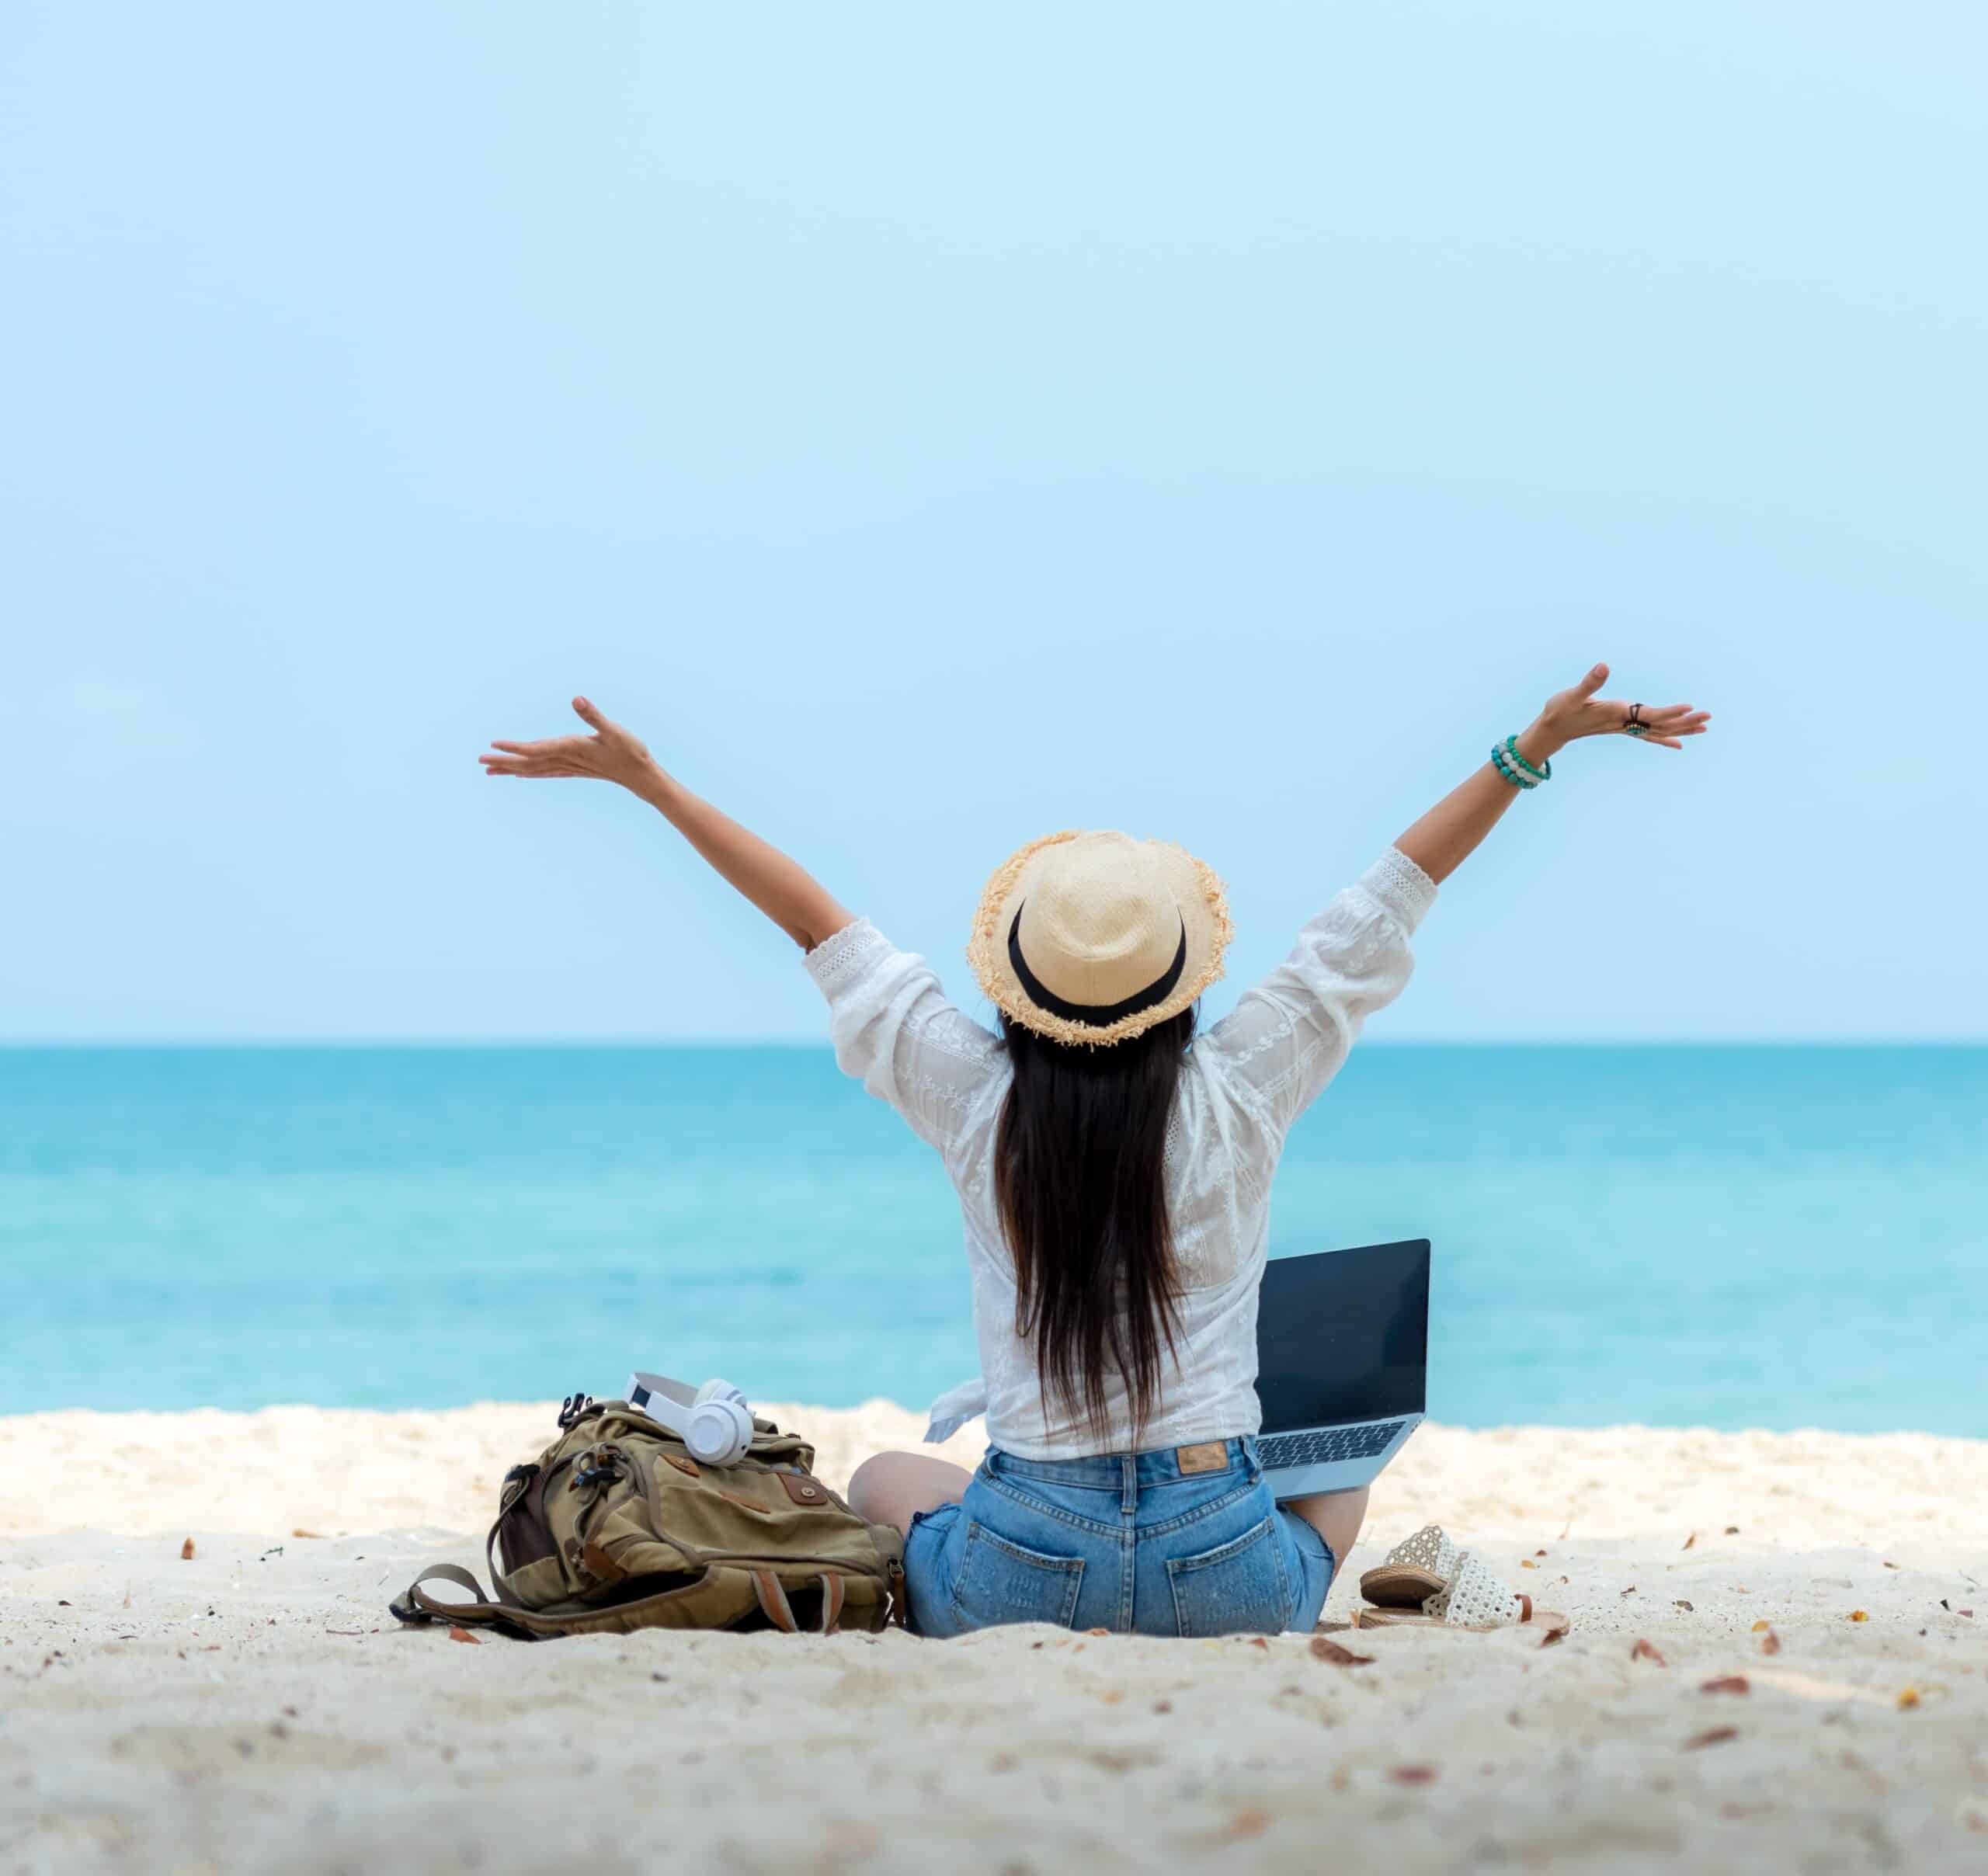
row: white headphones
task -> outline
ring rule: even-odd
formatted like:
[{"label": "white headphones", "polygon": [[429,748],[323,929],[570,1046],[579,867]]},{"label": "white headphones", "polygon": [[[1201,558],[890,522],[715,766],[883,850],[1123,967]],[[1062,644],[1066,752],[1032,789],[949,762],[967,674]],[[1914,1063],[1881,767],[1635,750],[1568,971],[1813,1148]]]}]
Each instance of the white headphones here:
[{"label": "white headphones", "polygon": [[732,1466],[746,1454],[755,1433],[752,1414],[741,1390],[721,1379],[711,1378],[694,1392],[684,1383],[638,1371],[631,1376],[627,1397],[630,1405],[682,1438],[694,1459],[712,1466]]}]

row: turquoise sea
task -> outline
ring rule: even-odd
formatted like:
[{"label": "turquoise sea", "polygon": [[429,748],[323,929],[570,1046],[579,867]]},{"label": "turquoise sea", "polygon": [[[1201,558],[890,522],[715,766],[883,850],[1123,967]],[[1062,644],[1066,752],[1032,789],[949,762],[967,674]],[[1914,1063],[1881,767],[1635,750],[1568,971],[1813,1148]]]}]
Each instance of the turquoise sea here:
[{"label": "turquoise sea", "polygon": [[[631,1367],[728,1377],[759,1397],[848,1405],[878,1394],[918,1405],[974,1367],[957,1213],[935,1155],[835,1068],[825,1048],[280,1048],[0,1050],[0,1412],[82,1405],[163,1409],[297,1402],[391,1409],[615,1390]],[[1295,1133],[1274,1193],[1275,1252],[1427,1234],[1435,1244],[1431,1412],[1448,1422],[1644,1423],[1987,1433],[1988,1048],[1364,1047]]]}]

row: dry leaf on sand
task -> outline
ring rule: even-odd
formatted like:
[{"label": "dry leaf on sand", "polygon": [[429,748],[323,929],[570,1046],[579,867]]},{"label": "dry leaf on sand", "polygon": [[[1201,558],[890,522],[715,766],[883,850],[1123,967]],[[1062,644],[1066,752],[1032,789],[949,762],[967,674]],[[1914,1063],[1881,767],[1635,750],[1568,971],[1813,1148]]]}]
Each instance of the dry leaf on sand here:
[{"label": "dry leaf on sand", "polygon": [[1767,1619],[1762,1618],[1756,1621],[1752,1625],[1751,1632],[1758,1633],[1768,1631],[1771,1628],[1771,1624]]},{"label": "dry leaf on sand", "polygon": [[1393,1782],[1406,1784],[1425,1784],[1434,1782],[1438,1775],[1437,1767],[1426,1764],[1406,1764],[1389,1768],[1388,1777]]},{"label": "dry leaf on sand", "polygon": [[454,1642],[480,1645],[481,1638],[461,1626],[453,1626],[449,1631],[449,1638]]},{"label": "dry leaf on sand", "polygon": [[1661,1667],[1667,1665],[1664,1656],[1649,1641],[1639,1638],[1635,1643],[1631,1652],[1631,1659],[1647,1659]]},{"label": "dry leaf on sand", "polygon": [[1697,1533],[1694,1531],[1689,1534],[1682,1547],[1683,1550],[1687,1551],[1694,1547]]},{"label": "dry leaf on sand", "polygon": [[1746,1695],[1750,1692],[1750,1682],[1746,1676],[1736,1674],[1715,1677],[1701,1683],[1700,1692],[1709,1694]]},{"label": "dry leaf on sand", "polygon": [[193,1539],[189,1536],[183,1542],[180,1555],[182,1561],[190,1561],[195,1558],[196,1548]]},{"label": "dry leaf on sand", "polygon": [[1778,1655],[1781,1652],[1781,1643],[1776,1632],[1769,1626],[1763,1635],[1760,1645],[1760,1652],[1768,1655]]},{"label": "dry leaf on sand", "polygon": [[1683,1749],[1693,1750],[1726,1742],[1738,1737],[1738,1728],[1730,1726],[1721,1726],[1707,1729],[1694,1735],[1684,1742]]},{"label": "dry leaf on sand", "polygon": [[1868,1612],[1859,1608],[1851,1611],[1848,1620],[1860,1623],[1868,1621]]},{"label": "dry leaf on sand", "polygon": [[1375,1658],[1354,1652],[1326,1636],[1315,1635],[1311,1639],[1310,1649],[1314,1657],[1336,1666],[1349,1666],[1371,1664]]}]

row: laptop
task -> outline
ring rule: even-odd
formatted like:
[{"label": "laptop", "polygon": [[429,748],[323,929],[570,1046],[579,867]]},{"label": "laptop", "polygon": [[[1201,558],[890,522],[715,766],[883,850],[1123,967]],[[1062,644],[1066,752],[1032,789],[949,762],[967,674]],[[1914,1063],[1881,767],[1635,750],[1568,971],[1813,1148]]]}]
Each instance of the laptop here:
[{"label": "laptop", "polygon": [[1354,1489],[1371,1483],[1425,1416],[1430,1249],[1429,1240],[1419,1239],[1272,1259],[1267,1265],[1259,1298],[1257,1391],[1263,1416],[1258,1443],[1260,1461],[1277,1499]]}]

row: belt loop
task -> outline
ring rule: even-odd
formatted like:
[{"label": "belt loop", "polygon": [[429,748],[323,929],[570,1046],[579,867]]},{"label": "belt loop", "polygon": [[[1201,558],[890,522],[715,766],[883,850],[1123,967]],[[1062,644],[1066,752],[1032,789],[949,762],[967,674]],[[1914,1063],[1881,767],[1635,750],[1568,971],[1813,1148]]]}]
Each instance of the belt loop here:
[{"label": "belt loop", "polygon": [[1137,1509],[1138,1491],[1137,1456],[1129,1452],[1121,1456],[1121,1511],[1128,1516]]}]

